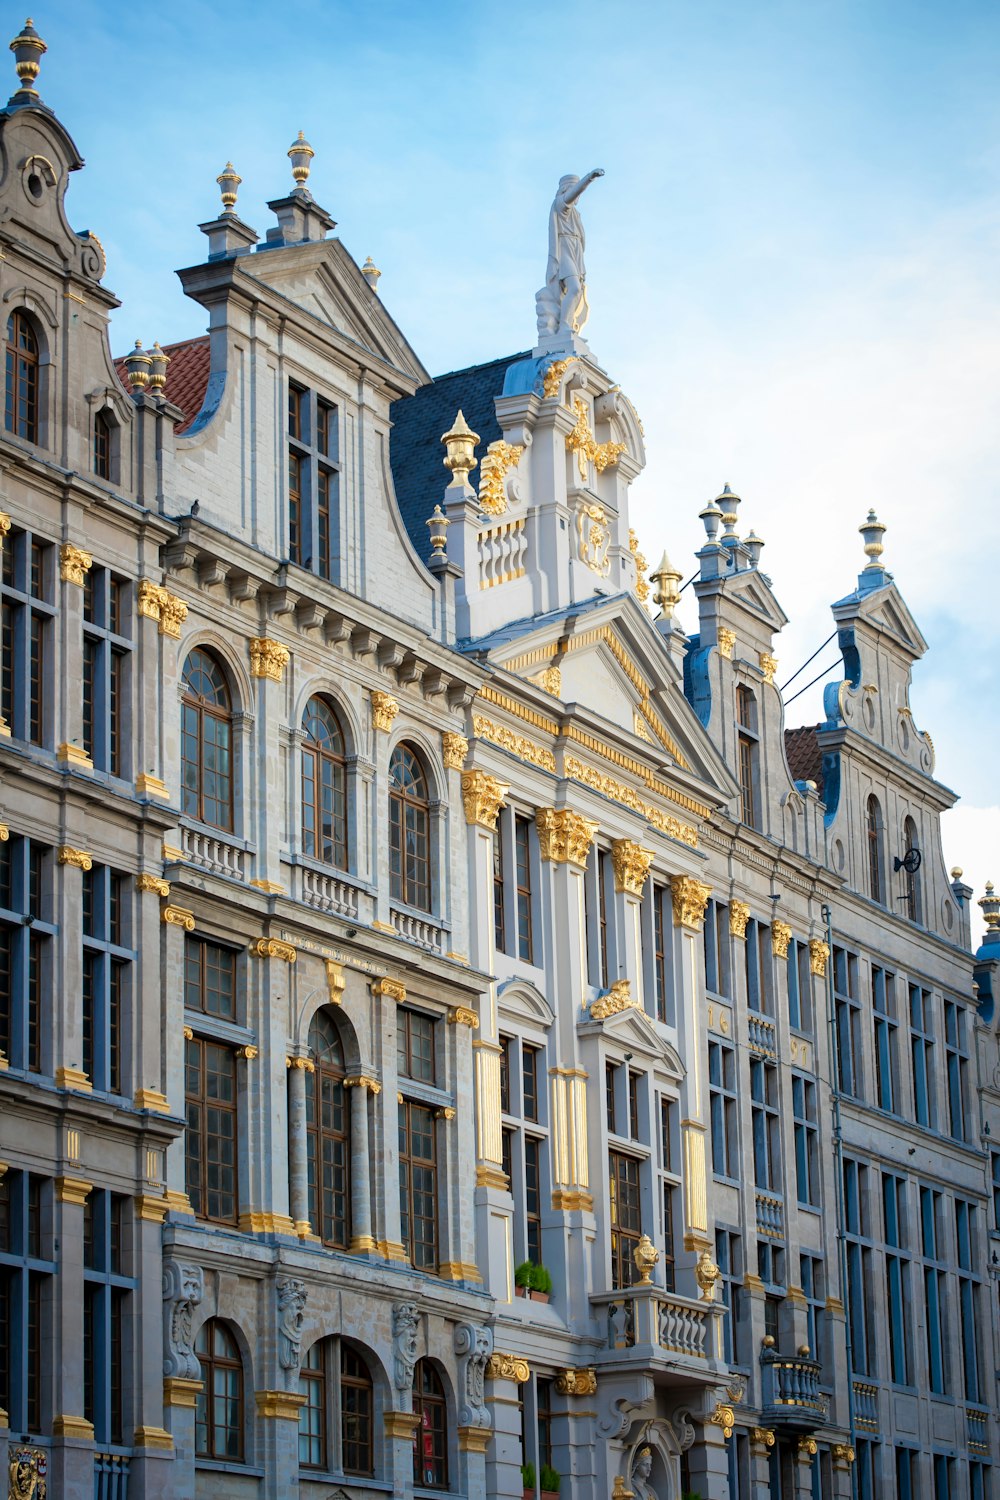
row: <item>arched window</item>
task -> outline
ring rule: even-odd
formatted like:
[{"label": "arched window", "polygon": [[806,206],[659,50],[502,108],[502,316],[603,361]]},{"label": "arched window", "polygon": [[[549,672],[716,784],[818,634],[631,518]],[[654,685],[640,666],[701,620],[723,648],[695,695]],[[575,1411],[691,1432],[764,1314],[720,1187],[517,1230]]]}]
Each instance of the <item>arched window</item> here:
[{"label": "arched window", "polygon": [[299,1415],[299,1463],[302,1468],[327,1470],[374,1478],[374,1395],[372,1377],[363,1356],[341,1338],[332,1337],[315,1342],[304,1357],[300,1371],[299,1392],[305,1399]]},{"label": "arched window", "polygon": [[39,347],[36,335],[26,312],[17,310],[8,318],[6,349],[5,425],[7,430],[33,443],[39,442]]},{"label": "arched window", "polygon": [[310,1027],[309,1043],[315,1062],[315,1071],[307,1077],[306,1115],[307,1141],[308,1201],[310,1223],[325,1244],[334,1248],[348,1249],[350,1240],[350,1138],[343,1049],[335,1024],[327,1014],[319,1012]]},{"label": "arched window", "polygon": [[[907,870],[904,866],[905,889],[908,915],[914,922],[923,923],[922,894],[919,866],[915,869]],[[903,837],[903,858],[912,851],[920,854],[919,836],[915,822],[910,816],[904,820]]]},{"label": "arched window", "polygon": [[93,463],[95,475],[107,481],[112,481],[112,425],[106,413],[102,411],[96,414],[94,424],[94,442]]},{"label": "arched window", "polygon": [[869,875],[869,890],[872,900],[884,905],[882,838],[882,816],[878,800],[873,794],[867,801],[866,827]]},{"label": "arched window", "polygon": [[335,713],[323,699],[314,696],[308,703],[303,718],[303,730],[306,738],[302,751],[302,845],[304,854],[341,869],[347,868],[345,741]]},{"label": "arched window", "polygon": [[195,1347],[200,1364],[203,1389],[197,1396],[196,1417],[196,1456],[222,1461],[242,1462],[244,1457],[243,1438],[244,1420],[243,1369],[238,1347],[232,1335],[222,1320],[210,1319],[200,1328]]},{"label": "arched window", "polygon": [[390,893],[393,898],[418,909],[431,910],[429,801],[426,777],[415,752],[405,743],[394,748],[389,765],[389,789]]},{"label": "arched window", "polygon": [[440,1380],[430,1363],[422,1359],[417,1362],[414,1373],[413,1390],[413,1411],[418,1420],[414,1431],[413,1446],[414,1481],[417,1486],[445,1489],[448,1482],[446,1401]]},{"label": "arched window", "polygon": [[232,719],[230,694],[220,663],[205,650],[195,649],[188,657],[183,670],[182,731],[181,761],[182,810],[186,815],[225,831],[233,831],[232,783]]}]

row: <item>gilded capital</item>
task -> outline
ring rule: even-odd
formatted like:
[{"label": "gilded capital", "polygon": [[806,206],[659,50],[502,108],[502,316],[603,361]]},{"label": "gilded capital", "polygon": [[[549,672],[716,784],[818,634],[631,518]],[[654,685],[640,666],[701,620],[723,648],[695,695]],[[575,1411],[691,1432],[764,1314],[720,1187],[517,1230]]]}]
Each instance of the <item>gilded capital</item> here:
[{"label": "gilded capital", "polygon": [[69,543],[64,543],[60,549],[60,576],[62,580],[83,588],[85,580],[85,576],[92,566],[93,560],[91,554]]},{"label": "gilded capital", "polygon": [[250,1043],[236,1049],[234,1054],[236,1057],[249,1062],[255,1060],[259,1054],[259,1047]]},{"label": "gilded capital", "polygon": [[170,887],[169,882],[162,878],[153,874],[144,872],[136,875],[136,888],[139,893],[153,893],[162,898],[169,897]]},{"label": "gilded capital", "polygon": [[780,920],[776,920],[772,923],[771,936],[773,957],[786,958],[792,935],[792,930],[790,925]]},{"label": "gilded capital", "polygon": [[599,825],[568,808],[558,809],[539,809],[536,813],[536,825],[539,836],[541,858],[548,861],[586,866],[591,845]]},{"label": "gilded capital", "polygon": [[564,1369],[557,1375],[555,1383],[557,1392],[562,1395],[594,1395],[597,1391],[597,1379],[595,1367],[587,1367],[579,1370]]},{"label": "gilded capital", "polygon": [[709,1424],[714,1424],[721,1428],[724,1439],[728,1440],[732,1435],[733,1428],[735,1424],[735,1416],[732,1406],[719,1402],[708,1419]]},{"label": "gilded capital", "polygon": [[831,1453],[834,1469],[849,1473],[856,1457],[854,1448],[848,1444],[837,1444],[832,1446]]},{"label": "gilded capital", "polygon": [[286,1068],[290,1070],[297,1070],[310,1073],[315,1073],[315,1063],[311,1057],[297,1055],[295,1056],[286,1056]]},{"label": "gilded capital", "polygon": [[749,920],[751,908],[749,904],[735,899],[730,902],[729,913],[729,928],[731,936],[745,939],[747,924]]},{"label": "gilded capital", "polygon": [[169,905],[162,909],[161,918],[165,924],[179,926],[188,931],[193,931],[195,926],[195,919],[192,911],[177,906]]},{"label": "gilded capital", "polygon": [[375,1097],[382,1092],[382,1084],[372,1076],[363,1074],[357,1074],[345,1078],[342,1085],[346,1088],[360,1088],[372,1093]]},{"label": "gilded capital", "polygon": [[290,658],[290,653],[287,647],[269,637],[260,637],[249,640],[249,649],[251,664],[251,672],[254,677],[268,679],[281,683],[284,670]]},{"label": "gilded capital", "polygon": [[825,978],[830,951],[828,943],[820,939],[813,938],[809,940],[810,963],[810,971],[812,975]]},{"label": "gilded capital", "polygon": [[4,512],[0,511],[0,551],[11,528],[12,523],[10,515]]},{"label": "gilded capital", "polygon": [[806,1435],[799,1438],[797,1446],[797,1458],[801,1464],[811,1464],[818,1451],[818,1445],[814,1437]]},{"label": "gilded capital", "polygon": [[149,580],[140,580],[138,588],[137,603],[137,611],[140,616],[156,620],[159,625],[159,634],[179,639],[181,632],[181,626],[188,613],[188,606],[164,587]]},{"label": "gilded capital", "polygon": [[58,864],[76,867],[85,872],[89,872],[92,868],[93,861],[91,855],[85,851],[66,845],[58,849]]},{"label": "gilded capital", "polygon": [[372,713],[372,719],[375,730],[385,733],[390,733],[393,722],[399,711],[399,706],[396,700],[390,693],[380,690],[372,690],[370,694]]},{"label": "gilded capital", "polygon": [[290,944],[274,938],[260,937],[252,942],[249,946],[249,950],[253,955],[263,958],[277,958],[289,964],[294,964],[296,960],[296,949]]},{"label": "gilded capital", "polygon": [[559,395],[562,380],[571,363],[575,363],[578,357],[574,355],[560,360],[555,360],[546,368],[543,378],[543,395],[545,399],[550,399]]},{"label": "gilded capital", "polygon": [[772,1430],[762,1427],[754,1427],[750,1429],[749,1438],[752,1451],[759,1456],[766,1457],[769,1450],[773,1448],[775,1443],[775,1435]]},{"label": "gilded capital", "polygon": [[653,852],[643,848],[638,844],[626,839],[622,839],[612,842],[611,850],[616,892],[641,896],[654,857]]},{"label": "gilded capital", "polygon": [[477,1028],[479,1024],[479,1018],[476,1012],[471,1008],[459,1006],[451,1009],[448,1015],[448,1022],[452,1024],[463,1025],[473,1029]]},{"label": "gilded capital", "polygon": [[648,560],[641,551],[637,534],[635,530],[630,528],[628,536],[630,550],[633,556],[637,572],[637,578],[634,591],[640,602],[645,603],[648,599],[650,590],[646,575],[648,568]]},{"label": "gilded capital", "polygon": [[404,984],[400,981],[386,976],[372,983],[372,994],[390,999],[400,1004],[406,1000],[406,990]]},{"label": "gilded capital", "polygon": [[462,773],[462,796],[467,823],[495,832],[499,811],[510,787],[484,772],[473,770]]},{"label": "gilded capital", "polygon": [[519,1384],[527,1382],[530,1377],[530,1368],[526,1360],[506,1354],[494,1352],[488,1359],[485,1369],[485,1378],[492,1380],[504,1380]]},{"label": "gilded capital", "polygon": [[699,930],[702,926],[708,901],[711,893],[711,887],[691,876],[673,875],[671,879],[671,888],[674,920],[675,925]]},{"label": "gilded capital", "polygon": [[467,738],[457,732],[444,732],[442,736],[443,760],[445,767],[451,769],[461,770],[468,754],[469,744]]},{"label": "gilded capital", "polygon": [[772,654],[762,651],[759,655],[759,663],[764,682],[773,685],[778,664],[777,660]]},{"label": "gilded capital", "polygon": [[718,632],[718,648],[721,656],[727,659],[732,659],[736,640],[736,631],[726,627],[719,627]]}]

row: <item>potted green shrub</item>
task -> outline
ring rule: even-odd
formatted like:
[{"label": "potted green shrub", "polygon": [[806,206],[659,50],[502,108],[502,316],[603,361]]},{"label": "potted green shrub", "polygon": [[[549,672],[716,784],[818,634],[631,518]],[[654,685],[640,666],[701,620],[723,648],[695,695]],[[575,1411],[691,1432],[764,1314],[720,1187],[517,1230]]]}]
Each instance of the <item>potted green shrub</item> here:
[{"label": "potted green shrub", "polygon": [[533,1273],[535,1269],[531,1261],[525,1261],[516,1267],[514,1275],[516,1296],[527,1298],[531,1290]]},{"label": "potted green shrub", "polygon": [[561,1483],[561,1475],[550,1465],[546,1464],[542,1466],[540,1480],[541,1500],[557,1500]]},{"label": "potted green shrub", "polygon": [[547,1303],[550,1299],[553,1284],[551,1275],[544,1265],[532,1266],[530,1286],[530,1295],[533,1300]]},{"label": "potted green shrub", "polygon": [[535,1500],[536,1480],[536,1473],[534,1464],[529,1461],[521,1466],[523,1493],[523,1500]]}]

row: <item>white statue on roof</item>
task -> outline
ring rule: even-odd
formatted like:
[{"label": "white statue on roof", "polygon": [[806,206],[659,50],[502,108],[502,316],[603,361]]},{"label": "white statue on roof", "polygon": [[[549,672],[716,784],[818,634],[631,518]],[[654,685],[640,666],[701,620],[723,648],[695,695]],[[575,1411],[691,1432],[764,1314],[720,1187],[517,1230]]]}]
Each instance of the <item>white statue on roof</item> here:
[{"label": "white statue on roof", "polygon": [[589,315],[584,258],[585,237],[582,219],[575,203],[592,181],[604,175],[603,169],[594,169],[584,176],[568,175],[561,177],[550,212],[546,285],[535,295],[539,336],[577,335],[586,324]]}]

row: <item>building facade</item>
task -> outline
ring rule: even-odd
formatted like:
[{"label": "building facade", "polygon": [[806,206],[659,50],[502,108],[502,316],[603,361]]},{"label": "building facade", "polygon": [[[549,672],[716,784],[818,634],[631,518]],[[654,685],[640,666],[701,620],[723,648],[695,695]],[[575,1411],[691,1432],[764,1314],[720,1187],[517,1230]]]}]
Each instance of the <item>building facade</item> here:
[{"label": "building facade", "polygon": [[786,732],[774,647],[785,618],[729,486],[703,509],[693,636],[675,620],[681,577],[665,557],[651,575],[629,521],[629,488],[646,461],[640,417],[587,345],[578,178],[559,183],[535,348],[432,380],[384,307],[374,264],[357,267],[308,188],[312,150],[301,136],[289,151],[293,183],[263,240],[237,214],[239,176],[227,165],[204,259],[179,276],[208,317],[207,337],[111,357],[101,243],[70,229],[64,195],[80,155],[35,88],[44,45],[29,22],[13,45],[20,86],[0,116],[0,282],[5,310],[0,843],[0,1398],[11,1495],[113,1500],[176,1496],[548,1495],[574,1500],[989,1496],[997,1446],[998,1047],[993,1002],[1000,903],[986,895],[987,941],[972,955],[969,888],[944,873],[938,820],[953,801],[909,708],[910,671],[927,647],[882,559],[882,525],[869,515],[858,585],[832,606],[845,672],[828,690],[823,725]]}]

